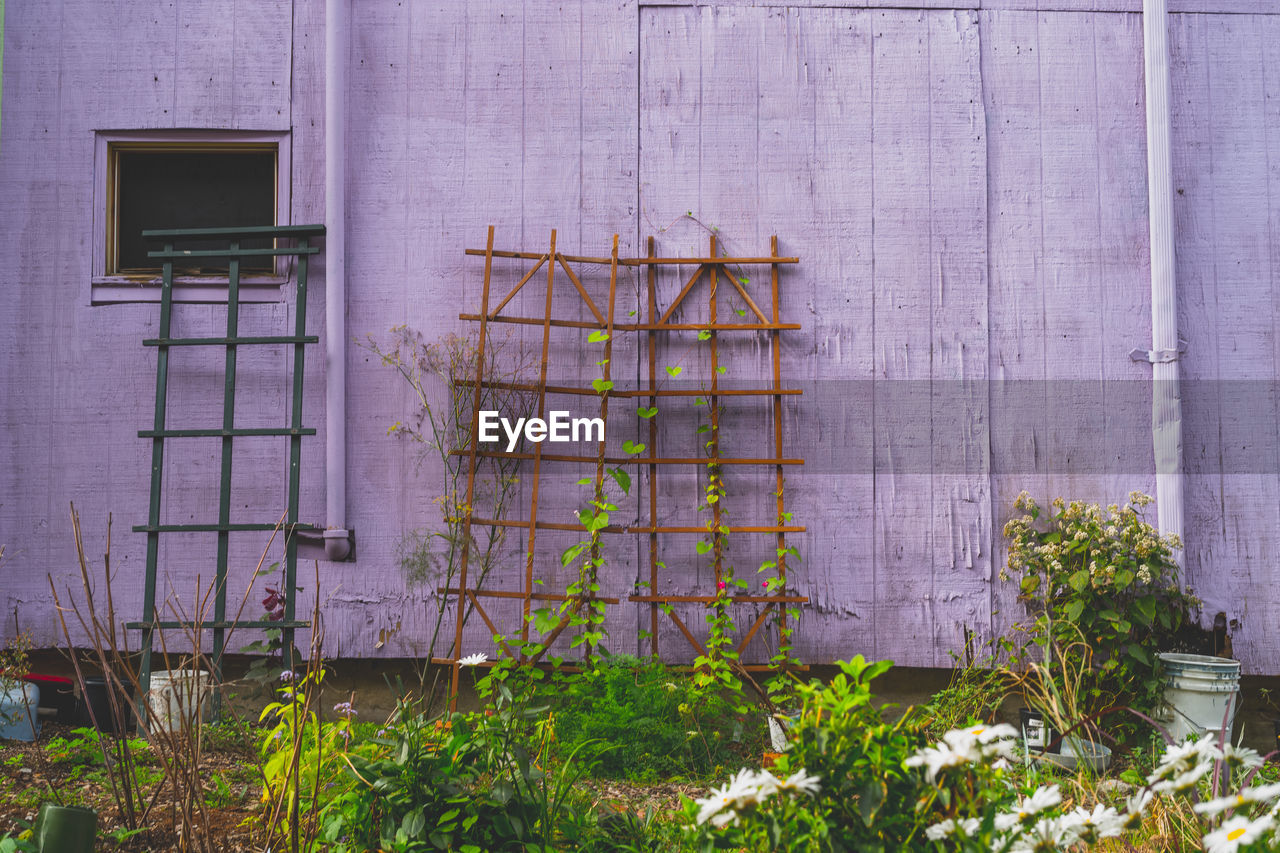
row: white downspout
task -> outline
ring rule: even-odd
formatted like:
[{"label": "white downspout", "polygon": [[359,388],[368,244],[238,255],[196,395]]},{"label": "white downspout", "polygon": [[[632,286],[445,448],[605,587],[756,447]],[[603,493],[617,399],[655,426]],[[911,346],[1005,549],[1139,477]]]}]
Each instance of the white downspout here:
[{"label": "white downspout", "polygon": [[345,110],[348,27],[346,0],[326,0],[325,149],[326,303],[325,307],[326,507],[325,553],[329,560],[343,560],[350,552],[349,534],[345,522],[346,497],[345,362],[346,343],[345,186]]},{"label": "white downspout", "polygon": [[1143,14],[1152,306],[1152,351],[1146,355],[1153,364],[1153,444],[1156,474],[1156,498],[1159,530],[1182,538],[1184,507],[1182,459],[1182,420],[1179,381],[1173,202],[1168,31],[1166,0],[1143,0]]}]

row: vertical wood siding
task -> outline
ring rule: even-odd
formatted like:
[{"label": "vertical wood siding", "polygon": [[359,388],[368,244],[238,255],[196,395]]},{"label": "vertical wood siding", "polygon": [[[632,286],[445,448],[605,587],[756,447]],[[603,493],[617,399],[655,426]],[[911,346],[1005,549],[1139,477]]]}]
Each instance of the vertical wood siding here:
[{"label": "vertical wood siding", "polygon": [[[802,263],[782,276],[783,320],[805,325],[784,340],[784,373],[809,390],[786,404],[788,454],[810,462],[787,477],[809,606],[799,635],[802,658],[821,662],[860,653],[918,666],[946,666],[969,630],[986,638],[1019,618],[1011,587],[995,579],[1005,557],[1000,530],[1018,491],[1109,501],[1154,488],[1149,441],[1149,367],[1129,360],[1129,349],[1150,347],[1141,22],[1137,0],[926,2],[916,9],[880,9],[875,2],[682,5],[370,1],[352,15],[348,149],[348,332],[384,342],[404,322],[432,337],[462,328],[455,315],[478,302],[480,264],[463,256],[494,223],[502,247],[539,250],[555,228],[562,249],[604,255],[615,231],[623,254],[640,254],[650,233],[666,254],[704,253],[710,228],[729,251],[765,251],[771,233]],[[155,332],[155,305],[89,306],[94,130],[213,128],[291,131],[293,223],[323,218],[323,10],[316,4],[61,1],[7,6],[0,148],[0,268],[7,294],[0,320],[0,605],[45,642],[54,641],[46,572],[62,585],[75,580],[65,504],[75,499],[93,543],[114,512],[117,600],[126,611],[141,593],[143,538],[126,531],[146,516],[147,444],[134,436],[152,407],[155,358],[139,342]],[[1186,356],[1187,572],[1210,617],[1224,612],[1248,672],[1280,673],[1275,582],[1280,496],[1276,395],[1280,170],[1280,18],[1265,0],[1183,0],[1171,22],[1180,330],[1189,343]],[[414,403],[391,371],[354,344],[348,349],[349,525],[357,529],[359,562],[303,570],[306,601],[322,595],[330,655],[423,655],[429,637],[429,590],[406,586],[396,562],[399,538],[437,518],[438,473],[385,433]],[[165,499],[170,521],[212,517],[216,445],[198,443],[171,456]],[[265,439],[236,457],[237,520],[276,516],[284,487],[283,452]],[[217,419],[218,360],[175,356],[173,425],[205,425]],[[279,351],[243,358],[244,424],[277,425],[285,415]],[[167,549],[168,587],[182,593],[212,572],[212,543],[192,537]],[[710,566],[668,542],[663,592],[706,592]],[[769,522],[770,475],[733,472],[737,514]],[[304,444],[303,518],[323,517],[323,436]],[[648,555],[631,541],[611,551],[605,593],[626,597]],[[691,473],[664,481],[663,522],[692,517],[699,488]],[[566,521],[579,495],[572,470],[545,484],[539,517]],[[768,375],[764,339],[724,345],[736,379]],[[551,376],[580,376],[596,358],[565,337],[553,337]],[[184,306],[175,312],[181,333],[211,333],[224,322],[216,306]],[[323,367],[317,353],[308,364],[307,422],[323,426]],[[610,616],[615,649],[634,650],[639,611],[624,605]],[[769,419],[744,406],[725,439],[760,443]],[[290,314],[287,303],[246,307],[246,329],[277,330]],[[619,343],[612,369],[626,379],[644,375],[642,353]],[[232,584],[246,584],[262,542],[240,542]],[[737,538],[732,559],[747,574],[763,548]],[[515,300],[522,313],[541,313],[543,277]],[[694,448],[684,421],[662,433],[663,446]],[[619,314],[635,309],[639,280],[620,280]],[[317,329],[324,301],[318,282],[308,310]],[[574,310],[572,290],[556,292],[556,310]],[[468,649],[482,648],[488,630],[476,624]],[[662,357],[679,358],[689,342],[675,339]],[[674,631],[662,634],[665,649],[686,648]],[[514,626],[515,607],[492,611]],[[659,282],[669,300],[683,283]],[[621,512],[644,517],[634,497]],[[514,589],[516,567],[497,583]]]}]

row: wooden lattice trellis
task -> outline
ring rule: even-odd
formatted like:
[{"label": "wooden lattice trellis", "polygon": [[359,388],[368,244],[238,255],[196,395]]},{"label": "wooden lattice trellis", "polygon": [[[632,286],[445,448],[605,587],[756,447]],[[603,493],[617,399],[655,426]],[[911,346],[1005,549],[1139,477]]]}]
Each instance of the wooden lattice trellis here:
[{"label": "wooden lattice trellis", "polygon": [[[735,594],[731,604],[764,605],[736,647],[741,655],[774,610],[780,632],[786,630],[787,606],[807,603],[807,597],[787,593],[787,534],[803,532],[806,527],[790,524],[785,507],[784,468],[803,464],[803,459],[783,457],[783,398],[802,392],[782,385],[781,332],[801,329],[799,324],[780,322],[779,273],[781,265],[798,263],[798,258],[778,256],[777,236],[771,238],[769,256],[719,257],[716,237],[712,234],[707,258],[656,257],[654,237],[648,237],[646,257],[619,258],[617,234],[609,257],[571,256],[558,252],[554,230],[546,253],[494,250],[494,227],[489,227],[486,249],[466,249],[466,254],[485,258],[480,314],[460,314],[460,319],[477,323],[479,344],[475,378],[462,383],[473,389],[472,423],[467,458],[467,479],[460,567],[456,586],[438,588],[438,594],[457,599],[453,656],[435,661],[452,667],[453,696],[457,695],[465,610],[471,607],[496,638],[515,635],[498,629],[481,599],[521,600],[520,642],[527,642],[533,602],[571,602],[556,626],[540,641],[542,652],[519,656],[523,662],[536,663],[570,624],[572,615],[590,599],[612,606],[621,600],[586,592],[575,597],[540,589],[536,581],[537,535],[539,530],[586,531],[585,525],[543,521],[537,516],[544,463],[595,463],[597,488],[608,465],[647,467],[647,524],[606,526],[604,533],[645,536],[648,544],[649,581],[647,594],[630,594],[626,600],[648,607],[651,652],[659,657],[659,614],[665,612],[698,655],[706,650],[671,605],[680,604],[715,605],[716,595],[660,595],[660,536],[707,532],[707,526],[658,524],[659,472],[670,466],[701,466],[713,472],[724,466],[766,466],[776,473],[776,522],[768,525],[726,525],[732,533],[766,534],[775,538],[780,589],[766,594]],[[482,391],[486,386],[537,394],[537,418],[547,417],[547,394],[597,397],[606,435],[610,434],[609,403],[611,398],[646,400],[654,408],[659,398],[696,397],[708,400],[712,432],[717,433],[721,397],[767,397],[772,407],[771,455],[751,457],[721,457],[718,441],[706,457],[660,457],[657,418],[648,417],[648,441],[643,455],[608,456],[602,439],[594,456],[544,452],[541,442],[530,452],[480,449],[478,423]],[[614,334],[642,333],[647,357],[647,384],[640,388],[599,390],[590,386],[548,385],[548,365],[553,327],[604,332],[603,380],[610,383]],[[498,526],[528,531],[520,589],[483,589],[468,585],[472,525]],[[483,518],[472,514],[478,458],[509,457],[532,461],[527,518]],[[500,382],[486,378],[485,356],[492,324],[540,326],[542,331],[537,383]],[[708,332],[710,369],[703,388],[659,388],[657,352],[660,332]],[[769,388],[722,388],[720,334],[767,332],[772,372]],[[647,315],[644,322],[616,322],[615,311],[620,266],[644,269]],[[513,316],[501,312],[544,267],[547,278],[542,317]],[[494,258],[533,262],[514,287],[491,308]],[[558,269],[570,282],[592,319],[578,321],[552,309]],[[659,313],[657,295],[660,267],[696,267],[674,300]],[[704,279],[708,284],[709,322],[671,323],[672,316]],[[762,310],[733,270],[758,266],[769,268],[769,314]],[[746,322],[726,322],[720,317],[717,289],[721,279],[728,281],[752,315]],[[608,267],[609,289],[603,312],[590,295],[575,267]],[[717,587],[721,582],[723,557],[717,545],[712,555]],[[715,528],[722,526],[721,504],[711,506]],[[501,650],[514,657],[518,653],[499,638]],[[769,665],[748,665],[746,669],[767,669]]]}]

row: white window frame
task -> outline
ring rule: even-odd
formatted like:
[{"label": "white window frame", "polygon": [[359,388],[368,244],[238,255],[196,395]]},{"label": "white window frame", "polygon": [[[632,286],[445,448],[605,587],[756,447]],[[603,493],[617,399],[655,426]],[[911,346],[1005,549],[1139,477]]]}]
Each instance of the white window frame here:
[{"label": "white window frame", "polygon": [[[111,147],[120,144],[137,144],[141,147],[171,144],[177,147],[212,148],[251,144],[274,144],[276,151],[276,204],[275,225],[290,225],[291,195],[291,149],[289,131],[159,130],[141,131],[99,131],[95,132],[91,303],[96,304],[131,302],[160,302],[160,274],[109,274],[107,270],[109,221],[115,212],[108,208],[114,195],[107,183],[113,177],[110,162]],[[277,258],[275,273],[245,275],[240,278],[240,301],[245,302],[278,302],[282,297],[282,286],[290,282],[293,259]],[[215,303],[226,301],[228,277],[224,275],[174,276],[173,301]]]}]

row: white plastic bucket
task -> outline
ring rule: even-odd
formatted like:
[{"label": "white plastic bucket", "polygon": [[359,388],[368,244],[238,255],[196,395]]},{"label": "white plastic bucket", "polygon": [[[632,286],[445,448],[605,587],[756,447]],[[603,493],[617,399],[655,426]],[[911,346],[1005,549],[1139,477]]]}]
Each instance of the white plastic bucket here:
[{"label": "white plastic bucket", "polygon": [[1213,733],[1220,744],[1229,740],[1239,701],[1240,662],[1233,660],[1210,656],[1170,653],[1161,653],[1159,657],[1164,667],[1165,697],[1170,733],[1175,742],[1180,742],[1191,734]]},{"label": "white plastic bucket", "polygon": [[204,722],[210,722],[212,718],[211,690],[212,678],[209,672],[201,670],[168,670],[152,673],[148,698],[149,706],[156,719],[156,724],[161,730],[171,732],[179,731],[184,723],[193,728]]}]

